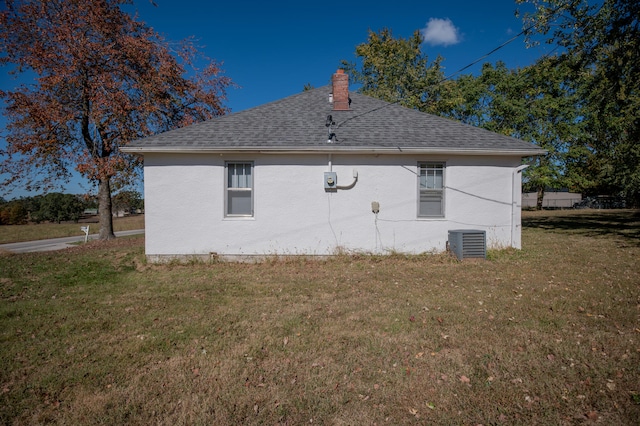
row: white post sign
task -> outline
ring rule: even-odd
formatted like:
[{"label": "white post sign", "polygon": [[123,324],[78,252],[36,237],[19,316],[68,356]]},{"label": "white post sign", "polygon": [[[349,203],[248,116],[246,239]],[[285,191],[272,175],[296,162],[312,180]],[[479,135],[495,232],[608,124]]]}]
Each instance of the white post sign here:
[{"label": "white post sign", "polygon": [[81,229],[85,234],[85,238],[84,242],[87,243],[88,239],[89,231],[89,225],[87,226],[82,226]]}]

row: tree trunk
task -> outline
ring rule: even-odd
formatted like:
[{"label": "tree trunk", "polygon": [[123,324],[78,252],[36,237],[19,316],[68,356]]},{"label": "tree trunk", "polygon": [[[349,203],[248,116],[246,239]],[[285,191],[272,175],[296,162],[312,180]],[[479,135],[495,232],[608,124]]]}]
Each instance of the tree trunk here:
[{"label": "tree trunk", "polygon": [[544,197],[545,189],[544,187],[539,187],[537,190],[537,199],[536,210],[542,210],[543,205],[543,201]]},{"label": "tree trunk", "polygon": [[107,240],[115,238],[115,235],[113,231],[112,208],[111,198],[110,179],[108,178],[101,178],[99,182],[98,200],[99,206],[99,219],[100,223],[99,240]]}]

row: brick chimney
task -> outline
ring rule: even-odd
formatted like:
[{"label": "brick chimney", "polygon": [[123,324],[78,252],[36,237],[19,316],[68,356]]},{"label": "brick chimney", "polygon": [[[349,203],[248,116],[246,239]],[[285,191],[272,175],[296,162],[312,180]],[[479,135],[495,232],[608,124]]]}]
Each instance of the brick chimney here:
[{"label": "brick chimney", "polygon": [[333,106],[333,111],[349,110],[349,90],[348,75],[344,73],[344,70],[338,69],[332,78]]}]

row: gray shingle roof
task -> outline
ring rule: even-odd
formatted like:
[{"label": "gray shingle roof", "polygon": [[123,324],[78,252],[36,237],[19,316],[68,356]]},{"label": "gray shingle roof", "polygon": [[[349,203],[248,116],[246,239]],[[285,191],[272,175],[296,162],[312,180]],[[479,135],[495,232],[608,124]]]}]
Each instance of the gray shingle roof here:
[{"label": "gray shingle roof", "polygon": [[[350,93],[351,105],[349,111],[333,111],[329,101],[330,85],[297,94],[244,111],[227,115],[132,142],[122,150],[134,153],[163,152],[277,151],[288,152],[388,152],[461,153],[519,155],[523,156],[544,154],[543,150],[530,143],[440,117],[420,112],[353,92]],[[329,114],[336,124],[332,128],[335,134],[334,143],[327,144],[328,129],[325,124]]]}]

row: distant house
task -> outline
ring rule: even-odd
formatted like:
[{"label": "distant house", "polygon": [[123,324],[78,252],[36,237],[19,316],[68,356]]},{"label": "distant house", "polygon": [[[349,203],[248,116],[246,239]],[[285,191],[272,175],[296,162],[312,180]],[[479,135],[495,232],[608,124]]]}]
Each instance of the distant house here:
[{"label": "distant house", "polygon": [[115,217],[124,217],[130,214],[130,211],[126,209],[117,209],[112,212],[112,216]]},{"label": "distant house", "polygon": [[[561,209],[572,208],[575,203],[579,203],[582,199],[582,194],[559,190],[546,190],[544,194],[542,208],[549,209]],[[522,193],[522,208],[535,208],[537,205],[537,192]]]},{"label": "distant house", "polygon": [[521,247],[521,158],[545,153],[532,144],[349,91],[348,76],[339,69],[329,86],[310,90],[267,104],[133,142],[123,150],[144,156],[146,253],[151,262],[190,256],[237,258],[276,255],[329,255],[341,252],[390,253],[444,252],[449,229],[485,230],[488,247]]}]

